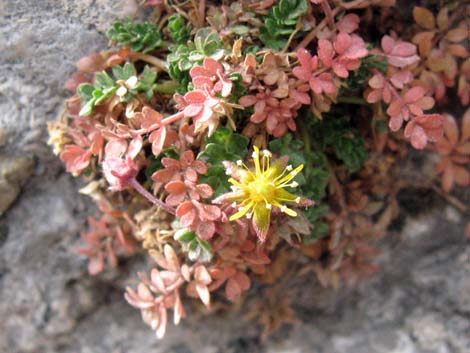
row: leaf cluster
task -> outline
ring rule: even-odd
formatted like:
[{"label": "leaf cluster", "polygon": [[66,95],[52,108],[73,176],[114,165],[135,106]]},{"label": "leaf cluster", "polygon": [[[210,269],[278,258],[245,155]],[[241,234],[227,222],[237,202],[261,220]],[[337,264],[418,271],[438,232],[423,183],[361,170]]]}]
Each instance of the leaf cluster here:
[{"label": "leaf cluster", "polygon": [[326,156],[320,151],[307,151],[304,147],[304,143],[300,140],[294,140],[292,134],[288,133],[282,137],[271,141],[268,146],[270,150],[282,156],[289,156],[289,162],[294,167],[302,164],[305,166],[301,173],[297,176],[296,180],[299,184],[302,191],[302,195],[318,202],[326,195],[326,187],[329,175],[326,165]]},{"label": "leaf cluster", "polygon": [[95,77],[94,85],[87,83],[80,84],[77,88],[77,94],[79,95],[81,102],[81,109],[79,114],[82,116],[86,116],[90,115],[96,106],[101,104],[107,99],[114,95],[118,87],[114,80],[104,71],[103,71],[96,74]]},{"label": "leaf cluster", "polygon": [[176,147],[175,146],[171,146],[162,150],[162,152],[157,156],[152,155],[150,163],[145,170],[145,175],[147,180],[150,180],[152,175],[157,171],[163,169],[164,167],[161,161],[163,157],[164,158],[170,158],[178,160],[179,158],[179,153]]},{"label": "leaf cluster", "polygon": [[187,92],[190,81],[189,71],[193,66],[202,64],[205,57],[210,57],[219,60],[224,54],[223,43],[217,34],[207,27],[198,30],[195,35],[194,42],[189,42],[172,47],[167,59],[169,66],[169,74],[172,79],[180,83],[178,90],[181,94]]},{"label": "leaf cluster", "polygon": [[208,184],[213,188],[215,197],[229,190],[229,184],[225,169],[221,162],[226,161],[230,161],[234,162],[238,160],[243,160],[248,152],[247,146],[248,148],[249,139],[243,135],[235,133],[228,128],[222,127],[215,131],[215,133],[208,139],[204,150],[198,155],[198,159],[204,160],[205,162],[209,164],[208,171],[201,178],[202,181]]},{"label": "leaf cluster", "polygon": [[[368,80],[370,79],[371,73],[375,69],[380,71],[384,74],[387,70],[387,61],[375,55],[369,55],[361,61],[361,66],[356,70],[350,72],[346,82],[347,91],[351,91],[351,94],[359,94]],[[340,95],[341,95],[345,92],[341,92]]]},{"label": "leaf cluster", "polygon": [[296,28],[297,24],[299,18],[307,12],[307,4],[306,0],[280,0],[276,5],[272,7],[265,19],[265,26],[260,28],[260,39],[266,46],[272,49],[279,50],[285,46],[288,38]]},{"label": "leaf cluster", "polygon": [[[135,67],[129,62],[122,66],[117,65],[112,68],[113,78],[105,71],[100,72],[96,74],[94,84],[84,83],[78,86],[77,91],[81,101],[81,109],[79,114],[82,116],[88,116],[93,112],[94,108],[102,103],[107,99],[113,96],[119,87],[118,81],[125,81],[132,77],[137,75]],[[154,72],[146,65],[135,87],[127,91],[126,95],[121,98],[124,102],[128,102],[140,93],[144,93],[147,100],[152,97],[155,86],[155,81],[158,74]]]},{"label": "leaf cluster", "polygon": [[295,178],[299,185],[302,196],[315,201],[316,203],[315,207],[310,207],[304,211],[305,216],[314,225],[311,233],[303,238],[304,242],[310,242],[328,234],[328,225],[319,218],[329,210],[327,205],[321,203],[321,200],[325,197],[327,184],[330,176],[326,163],[326,156],[320,151],[314,151],[307,149],[302,141],[298,140],[293,140],[292,134],[287,134],[282,137],[274,140],[269,143],[270,150],[284,156],[289,156],[289,163],[295,167],[301,164],[305,166],[301,173]]},{"label": "leaf cluster", "polygon": [[[155,87],[155,82],[157,77],[157,73],[151,70],[150,70],[149,66],[145,66],[143,71],[135,88],[129,89],[127,93],[123,98],[123,101],[129,101],[135,97],[138,93],[144,93],[146,99],[149,100],[153,95]],[[114,66],[112,70],[114,76],[118,80],[126,81],[131,77],[137,75],[135,68],[132,64],[127,63],[123,66]]]},{"label": "leaf cluster", "polygon": [[191,28],[187,25],[181,15],[175,14],[168,18],[168,25],[167,27],[170,34],[171,39],[177,44],[186,44],[190,37]]},{"label": "leaf cluster", "polygon": [[213,251],[211,246],[208,242],[197,237],[196,233],[187,229],[180,229],[174,234],[174,239],[180,242],[182,246],[183,251],[188,253],[189,260],[193,261],[206,262],[210,262],[213,256]]},{"label": "leaf cluster", "polygon": [[330,119],[326,119],[323,125],[324,143],[332,147],[337,158],[341,160],[346,166],[350,172],[355,172],[360,169],[367,156],[365,146],[365,142],[359,134],[357,130],[350,125],[348,117],[337,117]]},{"label": "leaf cluster", "polygon": [[130,19],[122,21],[115,21],[106,33],[106,35],[110,41],[120,46],[128,46],[132,51],[146,53],[153,51],[163,43],[158,27],[153,23],[147,22],[137,23]]}]

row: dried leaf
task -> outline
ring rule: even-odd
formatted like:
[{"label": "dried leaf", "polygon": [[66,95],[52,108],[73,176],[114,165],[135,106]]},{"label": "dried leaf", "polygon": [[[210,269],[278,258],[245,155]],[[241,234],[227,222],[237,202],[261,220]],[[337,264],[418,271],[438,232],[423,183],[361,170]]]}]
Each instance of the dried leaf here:
[{"label": "dried leaf", "polygon": [[435,19],[433,13],[427,9],[423,7],[421,7],[415,6],[413,10],[413,17],[416,23],[420,25],[422,27],[426,29],[431,30],[435,28]]},{"label": "dried leaf", "polygon": [[464,28],[457,28],[450,30],[446,35],[446,39],[450,41],[455,43],[460,42],[466,39],[468,34],[468,30]]},{"label": "dried leaf", "polygon": [[448,27],[449,23],[448,10],[447,6],[443,6],[441,10],[439,12],[437,16],[437,22],[438,28],[442,31],[446,30]]}]

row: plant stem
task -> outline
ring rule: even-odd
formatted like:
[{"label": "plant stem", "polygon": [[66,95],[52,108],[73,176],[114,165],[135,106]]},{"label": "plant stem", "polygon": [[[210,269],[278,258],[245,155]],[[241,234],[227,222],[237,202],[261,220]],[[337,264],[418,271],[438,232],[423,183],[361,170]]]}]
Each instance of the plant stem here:
[{"label": "plant stem", "polygon": [[204,0],[199,0],[199,15],[201,26],[202,28],[204,25],[205,19],[206,5],[206,1]]},{"label": "plant stem", "polygon": [[431,186],[433,190],[455,207],[460,211],[465,214],[468,210],[467,206],[464,204],[459,200],[448,193],[444,191],[440,188],[433,184]]},{"label": "plant stem", "polygon": [[[296,48],[296,50],[300,48],[304,48],[308,46],[308,45],[317,35],[328,23],[328,18],[325,18],[306,36]],[[333,18],[342,10],[338,7],[331,11],[331,15]]]},{"label": "plant stem", "polygon": [[184,117],[184,111],[180,111],[180,112],[174,114],[164,119],[160,122],[160,127],[168,125]]},{"label": "plant stem", "polygon": [[311,140],[304,122],[301,120],[299,120],[298,123],[301,137],[304,144],[305,152],[310,153],[311,151]]},{"label": "plant stem", "polygon": [[325,14],[331,28],[335,28],[334,17],[332,13],[332,10],[329,4],[328,0],[323,0],[321,4],[323,10]]},{"label": "plant stem", "polygon": [[368,106],[369,104],[363,98],[354,96],[341,96],[337,98],[337,103],[343,103],[361,105]]},{"label": "plant stem", "polygon": [[167,72],[168,70],[164,61],[151,55],[141,53],[137,52],[131,52],[130,55],[131,58],[144,61],[157,67],[160,71],[164,71]]},{"label": "plant stem", "polygon": [[175,81],[164,81],[164,82],[160,84],[156,84],[154,90],[157,92],[165,94],[171,94],[175,93],[177,86],[178,88],[178,83]]},{"label": "plant stem", "polygon": [[136,191],[149,201],[159,207],[171,214],[174,215],[176,214],[175,209],[165,204],[164,202],[157,198],[148,191],[134,178],[128,180],[128,185],[135,189]]}]

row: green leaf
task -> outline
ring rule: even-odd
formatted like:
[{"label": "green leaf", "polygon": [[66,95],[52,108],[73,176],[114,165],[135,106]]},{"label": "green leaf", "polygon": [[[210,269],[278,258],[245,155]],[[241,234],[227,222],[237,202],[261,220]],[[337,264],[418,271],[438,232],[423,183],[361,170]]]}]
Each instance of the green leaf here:
[{"label": "green leaf", "polygon": [[236,161],[240,159],[243,160],[248,151],[247,148],[249,141],[247,137],[233,132],[229,128],[222,127],[215,131],[213,135],[208,140],[205,149],[197,157],[209,163],[216,164],[225,161]]},{"label": "green leaf", "polygon": [[235,34],[240,35],[245,35],[249,33],[250,29],[248,26],[240,25],[235,25],[237,26],[232,26],[231,29]]},{"label": "green leaf", "polygon": [[311,233],[307,235],[304,235],[303,240],[303,242],[307,244],[312,243],[328,235],[329,233],[329,226],[327,223],[319,221],[313,224],[313,229]]},{"label": "green leaf", "polygon": [[105,72],[101,72],[96,74],[95,82],[95,86],[88,83],[81,84],[77,88],[77,92],[80,98],[81,102],[81,109],[79,113],[82,116],[87,116],[91,114],[96,106],[102,103],[114,94],[117,88],[117,86],[110,76]]},{"label": "green leaf", "polygon": [[137,92],[144,92],[147,100],[151,99],[153,96],[153,92],[155,88],[155,82],[157,77],[157,73],[153,71],[148,67],[150,66],[145,66],[144,70],[136,87]]},{"label": "green leaf", "polygon": [[271,141],[268,148],[273,152],[277,153],[282,156],[289,156],[289,162],[294,168],[303,163],[304,168],[300,174],[295,178],[299,185],[303,196],[318,202],[325,196],[327,183],[330,175],[326,166],[326,157],[321,151],[306,151],[303,142],[298,140],[293,140],[292,134],[288,133],[282,137]]},{"label": "green leaf", "polygon": [[367,156],[364,140],[360,137],[356,129],[355,129],[349,125],[349,119],[346,117],[338,117],[330,119],[325,119],[325,123],[324,127],[325,133],[325,143],[332,146],[337,158],[343,161],[350,172],[355,172],[360,169]]},{"label": "green leaf", "polygon": [[87,116],[91,114],[94,108],[95,104],[94,99],[91,99],[83,104],[79,113],[80,116]]},{"label": "green leaf", "polygon": [[[95,97],[95,105],[98,105],[102,103],[107,99],[114,95],[115,91],[116,93],[117,87],[116,86],[112,87],[108,87],[101,91],[100,90],[96,90],[93,92],[98,94]],[[98,95],[99,92],[99,97]]]},{"label": "green leaf", "polygon": [[106,36],[113,42],[120,46],[126,46],[130,47],[132,51],[139,51],[145,53],[149,52],[162,45],[161,35],[156,24],[148,22],[137,23],[128,18],[127,20],[115,22],[106,33]]},{"label": "green leaf", "polygon": [[307,159],[303,150],[303,142],[298,140],[293,140],[292,134],[288,133],[282,137],[269,142],[269,149],[273,152],[275,152],[282,156],[289,156],[289,163],[296,167],[301,164],[306,165]]},{"label": "green leaf", "polygon": [[77,93],[82,101],[87,101],[93,98],[93,93],[94,89],[93,85],[92,85],[88,83],[81,83],[77,88]]},{"label": "green leaf", "polygon": [[326,214],[330,210],[328,204],[319,204],[309,208],[303,212],[307,218],[313,225],[312,232],[308,235],[304,235],[303,239],[304,243],[310,243],[315,241],[329,234],[329,228],[328,224],[319,219]]},{"label": "green leaf", "polygon": [[184,251],[186,247],[187,248],[188,254],[188,258],[192,261],[206,262],[210,262],[213,256],[213,251],[211,245],[206,241],[200,239],[196,237],[191,241],[187,247],[182,246]]},{"label": "green leaf", "polygon": [[97,89],[102,89],[116,86],[116,84],[114,80],[104,71],[96,73],[95,78],[94,87]]},{"label": "green leaf", "polygon": [[260,27],[260,40],[268,47],[277,50],[281,49],[287,44],[287,40],[296,28],[299,18],[307,12],[307,4],[306,0],[280,0],[276,5],[272,7],[265,19],[265,27]]},{"label": "green leaf", "polygon": [[178,14],[173,14],[175,15],[170,16],[168,20],[168,28],[171,37],[175,43],[180,44],[185,44],[189,40],[191,28],[187,26],[182,16]]},{"label": "green leaf", "polygon": [[112,68],[112,71],[114,76],[117,80],[121,80],[125,81],[131,77],[136,75],[136,71],[134,67],[131,63],[127,63],[123,66],[121,66],[117,65]]},{"label": "green leaf", "polygon": [[215,197],[229,191],[229,186],[228,177],[225,172],[225,168],[222,164],[223,161],[230,161],[234,162],[238,160],[243,160],[248,152],[249,139],[242,135],[238,134],[227,128],[223,127],[215,131],[213,135],[208,139],[204,150],[198,155],[198,159],[204,160],[206,163],[210,164],[207,172],[200,177],[200,181],[208,184],[213,188]]},{"label": "green leaf", "polygon": [[208,167],[207,174],[201,175],[199,179],[201,183],[205,183],[209,184],[212,188],[214,192],[214,198],[219,196],[229,191],[230,187],[230,183],[228,181],[228,177],[226,173],[223,165],[217,164],[219,165],[212,165]]},{"label": "green leaf", "polygon": [[188,243],[192,241],[196,238],[196,233],[187,229],[181,229],[174,233],[174,239],[180,242],[184,243]]}]

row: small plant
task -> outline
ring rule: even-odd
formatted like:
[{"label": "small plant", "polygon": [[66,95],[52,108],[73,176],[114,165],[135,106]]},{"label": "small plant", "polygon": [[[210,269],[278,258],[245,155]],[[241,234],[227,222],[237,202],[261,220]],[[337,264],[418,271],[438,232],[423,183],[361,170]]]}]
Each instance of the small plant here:
[{"label": "small plant", "polygon": [[299,24],[299,18],[307,12],[307,0],[281,0],[271,8],[269,13],[264,20],[264,26],[260,28],[260,39],[266,47],[277,50],[282,49],[286,44],[288,39],[294,32]]},{"label": "small plant", "polygon": [[[417,23],[404,31],[402,25],[384,30],[382,25],[394,12],[395,0],[331,1],[327,0],[234,1],[228,6],[209,1],[183,2],[145,1],[154,11],[151,22],[119,21],[106,34],[117,48],[85,57],[77,63],[78,70],[65,85],[75,93],[67,102],[61,121],[49,124],[50,142],[70,173],[84,176],[89,184],[80,191],[95,200],[102,216],[88,218],[89,228],[81,234],[85,245],[78,251],[89,259],[88,271],[92,276],[116,265],[122,256],[135,256],[139,247],[155,261],[153,267],[138,276],[138,285],[126,289],[125,299],[142,313],[143,320],[162,338],[166,330],[169,309],[177,325],[186,314],[183,298],[194,297],[208,308],[214,300],[240,301],[255,282],[263,294],[245,307],[264,325],[264,335],[295,318],[285,291],[289,278],[314,274],[323,286],[339,287],[342,283],[353,284],[377,270],[373,257],[379,252],[371,243],[385,234],[398,209],[396,194],[411,181],[403,176],[401,163],[411,149],[430,151],[436,161],[435,175],[422,175],[416,180],[440,192],[464,213],[469,208],[448,193],[453,189],[470,187],[469,32],[465,16],[470,7],[462,2],[451,2],[434,13],[423,7],[414,7],[413,18]],[[450,112],[448,102],[461,106]],[[253,310],[270,310],[259,315]],[[461,119],[456,112],[466,111]],[[458,104],[452,98],[456,93]]]},{"label": "small plant", "polygon": [[117,45],[129,47],[132,51],[146,53],[150,52],[158,47],[162,45],[162,39],[158,27],[153,23],[146,22],[138,23],[129,19],[123,22],[117,21],[112,26],[106,33],[106,35],[111,42]]}]

